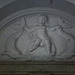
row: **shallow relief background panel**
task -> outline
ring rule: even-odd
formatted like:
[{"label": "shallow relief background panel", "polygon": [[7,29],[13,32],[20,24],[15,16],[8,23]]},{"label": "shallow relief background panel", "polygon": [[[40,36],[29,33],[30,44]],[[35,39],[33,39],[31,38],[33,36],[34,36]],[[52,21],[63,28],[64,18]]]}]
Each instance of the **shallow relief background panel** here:
[{"label": "shallow relief background panel", "polygon": [[[52,61],[50,60],[57,61],[74,61],[75,59],[75,33],[74,35],[75,27],[74,23],[75,24],[72,19],[74,19],[71,17],[70,19],[70,16],[64,16],[67,14],[57,12],[57,14],[55,9],[54,11],[50,9],[45,10],[40,8],[35,10],[34,13],[32,11],[34,10],[32,9],[27,10],[30,12],[26,13],[25,14],[26,9],[25,12],[23,9],[22,13],[20,12],[18,12],[18,15],[13,17],[10,17],[6,18],[3,23],[4,25],[2,26],[2,22],[0,23],[2,27],[1,27],[0,32],[0,60],[7,60],[12,61],[10,60],[17,61]],[[13,16],[13,14],[11,15]]]}]

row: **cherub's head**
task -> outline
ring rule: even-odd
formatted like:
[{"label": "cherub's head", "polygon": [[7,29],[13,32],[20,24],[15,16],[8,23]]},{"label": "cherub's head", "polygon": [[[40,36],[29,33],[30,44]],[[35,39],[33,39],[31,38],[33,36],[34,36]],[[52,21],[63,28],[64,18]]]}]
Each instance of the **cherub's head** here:
[{"label": "cherub's head", "polygon": [[46,24],[44,23],[48,22],[48,17],[46,15],[40,14],[37,19],[39,20],[37,21],[41,24]]}]

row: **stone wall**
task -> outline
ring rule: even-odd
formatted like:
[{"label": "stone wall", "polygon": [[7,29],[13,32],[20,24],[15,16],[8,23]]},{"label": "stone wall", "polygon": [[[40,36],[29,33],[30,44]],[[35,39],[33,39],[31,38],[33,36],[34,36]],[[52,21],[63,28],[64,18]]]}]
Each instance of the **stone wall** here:
[{"label": "stone wall", "polygon": [[75,75],[75,63],[73,62],[0,62],[0,74],[2,75],[3,74],[7,74],[5,75],[10,74],[12,74],[19,75],[17,74],[22,75],[51,75],[49,74],[54,75]]}]

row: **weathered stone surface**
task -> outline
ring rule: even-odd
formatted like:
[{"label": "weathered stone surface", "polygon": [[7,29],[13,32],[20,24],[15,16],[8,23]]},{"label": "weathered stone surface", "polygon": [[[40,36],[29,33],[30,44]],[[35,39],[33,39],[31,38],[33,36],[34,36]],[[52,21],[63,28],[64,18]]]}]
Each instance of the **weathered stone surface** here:
[{"label": "weathered stone surface", "polygon": [[[26,10],[18,13],[18,16],[22,14],[23,12],[26,12],[26,14],[24,13],[24,15],[20,17],[17,17],[17,18],[10,21],[8,20],[5,25],[7,25],[8,26],[3,26],[5,27],[1,29],[0,36],[0,60],[19,61],[60,61],[58,60],[67,61],[69,60],[74,61],[75,59],[74,54],[75,56],[75,33],[74,35],[75,28],[74,24],[73,24],[66,19],[65,17],[59,15],[56,15],[59,13],[56,14],[48,12],[52,10],[53,9],[45,9],[48,11],[44,12],[46,10],[39,8],[38,10],[38,7],[35,11],[35,13],[34,13],[31,11],[35,9],[32,9]],[[12,16],[16,17],[14,15],[14,14]],[[29,14],[27,14],[28,11]],[[41,14],[40,12],[41,10]],[[8,19],[7,17],[6,19]],[[29,12],[30,11],[32,12]],[[36,13],[37,12],[39,13]],[[16,14],[17,16],[17,13]]]}]

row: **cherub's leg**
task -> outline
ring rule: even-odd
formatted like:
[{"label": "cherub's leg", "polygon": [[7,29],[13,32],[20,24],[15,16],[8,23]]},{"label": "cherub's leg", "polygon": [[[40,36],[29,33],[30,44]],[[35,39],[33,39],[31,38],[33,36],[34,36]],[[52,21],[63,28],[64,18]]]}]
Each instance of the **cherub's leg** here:
[{"label": "cherub's leg", "polygon": [[35,50],[40,46],[41,40],[42,39],[37,38],[39,39],[34,40],[36,41],[32,43],[34,44],[29,48],[28,49],[29,52],[33,52]]},{"label": "cherub's leg", "polygon": [[48,55],[49,53],[51,57],[52,56],[52,52],[51,49],[52,45],[50,41],[46,39],[45,40],[44,46],[47,51]]},{"label": "cherub's leg", "polygon": [[55,45],[50,42],[49,40],[45,40],[45,45],[44,46],[48,53],[49,54],[51,55],[49,56],[54,56],[56,53],[55,49],[56,51]]}]

